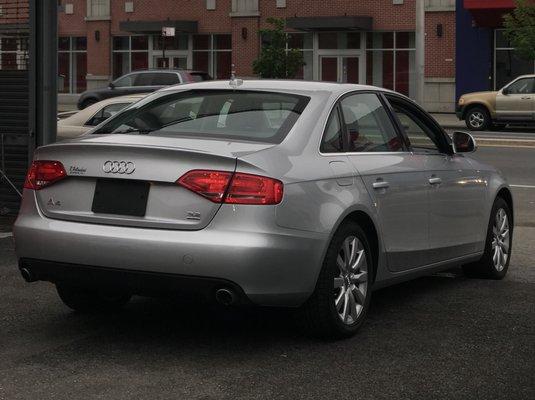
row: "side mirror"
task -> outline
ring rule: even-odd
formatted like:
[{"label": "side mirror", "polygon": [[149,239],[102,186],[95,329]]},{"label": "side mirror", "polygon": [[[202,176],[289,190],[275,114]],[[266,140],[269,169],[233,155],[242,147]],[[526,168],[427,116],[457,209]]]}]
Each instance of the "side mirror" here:
[{"label": "side mirror", "polygon": [[454,131],[452,138],[452,143],[453,149],[455,153],[470,153],[476,151],[477,145],[475,140],[472,135],[468,133],[460,131]]},{"label": "side mirror", "polygon": [[109,89],[114,89],[115,87],[114,83],[112,82],[110,82],[108,86]]},{"label": "side mirror", "polygon": [[510,94],[510,92],[509,88],[505,88],[502,90],[502,94],[506,96]]}]

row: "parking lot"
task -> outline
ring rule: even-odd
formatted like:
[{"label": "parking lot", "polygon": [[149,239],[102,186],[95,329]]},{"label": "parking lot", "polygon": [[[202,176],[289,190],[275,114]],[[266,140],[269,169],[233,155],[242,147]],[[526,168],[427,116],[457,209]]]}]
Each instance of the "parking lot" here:
[{"label": "parking lot", "polygon": [[84,398],[143,399],[268,399],[276,398],[315,399],[447,398],[452,399],[535,399],[535,226],[535,147],[493,147],[481,147],[474,156],[500,167],[513,186],[516,210],[516,228],[510,272],[504,281],[469,280],[454,270],[374,292],[368,320],[358,335],[346,341],[321,342],[302,335],[295,325],[292,310],[260,310],[226,311],[216,308],[137,298],[123,312],[113,315],[79,315],[68,310],[59,300],[52,285],[44,283],[26,284],[18,274],[11,237],[0,238],[0,399],[80,399]]}]

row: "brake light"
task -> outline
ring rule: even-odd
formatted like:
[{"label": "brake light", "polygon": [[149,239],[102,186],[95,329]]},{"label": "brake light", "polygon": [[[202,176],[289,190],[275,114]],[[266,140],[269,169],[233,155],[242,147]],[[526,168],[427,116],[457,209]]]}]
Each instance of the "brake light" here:
[{"label": "brake light", "polygon": [[25,180],[24,189],[39,190],[56,182],[66,177],[66,172],[61,162],[57,161],[37,160],[38,161],[33,161]]},{"label": "brake light", "polygon": [[241,173],[235,173],[220,171],[194,170],[182,176],[176,183],[216,203],[260,205],[271,205],[281,203],[283,195],[283,183],[275,179],[256,175]]}]

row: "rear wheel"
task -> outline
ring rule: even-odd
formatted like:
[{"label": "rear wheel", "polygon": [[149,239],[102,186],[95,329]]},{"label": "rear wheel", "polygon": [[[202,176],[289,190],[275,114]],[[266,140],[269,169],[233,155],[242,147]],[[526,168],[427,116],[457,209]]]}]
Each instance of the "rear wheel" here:
[{"label": "rear wheel", "polygon": [[130,294],[122,292],[116,292],[112,290],[99,290],[58,283],[56,287],[59,296],[65,305],[74,310],[80,312],[107,311],[115,311],[120,309],[126,305],[131,298]]},{"label": "rear wheel", "polygon": [[326,338],[341,338],[353,336],[364,322],[370,302],[371,294],[372,259],[368,240],[363,230],[354,222],[346,222],[339,229],[333,238],[328,250],[314,293],[301,310],[306,330],[314,335]]},{"label": "rear wheel", "polygon": [[507,272],[511,257],[513,228],[511,211],[507,203],[501,198],[497,198],[493,206],[488,228],[485,250],[483,257],[477,262],[463,266],[463,270],[467,276],[477,278],[498,279],[503,279]]},{"label": "rear wheel", "polygon": [[465,117],[465,121],[468,129],[475,131],[480,131],[488,129],[491,124],[490,116],[487,110],[483,107],[474,107],[469,109]]}]

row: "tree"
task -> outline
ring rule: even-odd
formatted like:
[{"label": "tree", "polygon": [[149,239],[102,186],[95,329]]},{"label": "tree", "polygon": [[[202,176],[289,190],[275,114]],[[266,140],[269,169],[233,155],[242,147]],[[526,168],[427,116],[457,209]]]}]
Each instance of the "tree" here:
[{"label": "tree", "polygon": [[276,18],[268,18],[267,22],[271,24],[274,28],[260,30],[263,45],[259,58],[253,62],[253,72],[263,78],[280,79],[290,79],[294,78],[304,64],[302,52],[296,49],[290,49],[286,50],[288,42],[288,36],[284,30],[285,26],[285,20]]},{"label": "tree", "polygon": [[505,34],[520,57],[529,60],[535,60],[535,2],[532,0],[517,0],[516,3],[517,6],[514,11],[504,17]]}]

